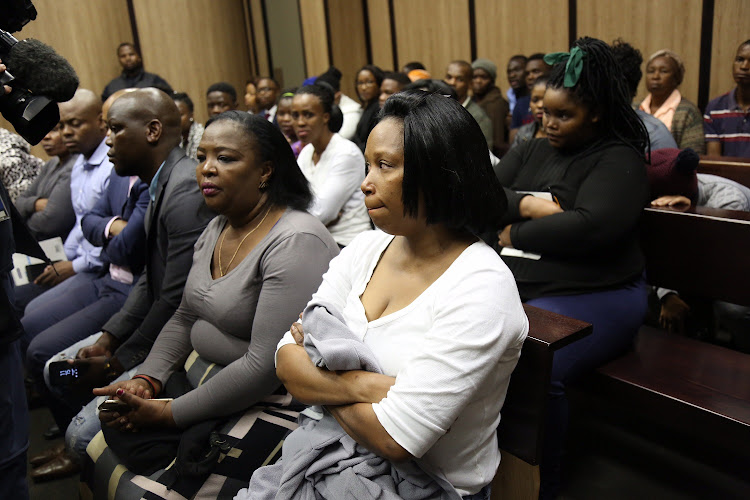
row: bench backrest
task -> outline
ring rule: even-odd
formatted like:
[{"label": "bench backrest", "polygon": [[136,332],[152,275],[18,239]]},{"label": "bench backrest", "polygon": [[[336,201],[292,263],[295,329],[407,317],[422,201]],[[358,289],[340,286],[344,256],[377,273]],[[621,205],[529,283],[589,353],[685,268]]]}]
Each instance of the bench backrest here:
[{"label": "bench backrest", "polygon": [[641,230],[642,246],[646,260],[647,280],[649,284],[677,290],[690,295],[722,300],[741,305],[750,305],[750,259],[748,255],[750,248],[750,213],[744,212],[695,207],[685,211],[650,208],[645,209],[642,219]]},{"label": "bench backrest", "polygon": [[698,168],[698,173],[715,175],[730,179],[743,185],[750,188],[750,159],[728,157],[702,156]]},{"label": "bench backrest", "polygon": [[530,464],[535,465],[540,464],[544,429],[546,422],[546,412],[553,352],[591,333],[592,328],[590,324],[531,306],[523,305],[529,321],[529,334],[523,346],[521,356],[516,368],[512,374],[506,399],[501,413],[502,418],[498,431],[499,447]]}]

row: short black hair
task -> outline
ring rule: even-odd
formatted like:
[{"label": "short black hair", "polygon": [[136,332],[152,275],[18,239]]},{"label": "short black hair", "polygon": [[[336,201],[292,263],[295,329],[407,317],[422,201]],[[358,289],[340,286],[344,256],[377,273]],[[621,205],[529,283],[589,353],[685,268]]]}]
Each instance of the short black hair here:
[{"label": "short black hair", "polygon": [[642,76],[641,66],[643,62],[643,57],[641,52],[630,44],[619,38],[614,40],[611,46],[614,57],[623,74],[632,98],[634,98],[637,93],[638,86]]},{"label": "short black hair", "polygon": [[287,99],[293,99],[294,96],[298,89],[297,87],[293,87],[282,90],[279,94],[279,96],[277,100],[277,104],[281,102],[282,100]]},{"label": "short black hair", "polygon": [[319,85],[317,84],[307,85],[300,88],[296,91],[296,95],[308,94],[317,97],[320,102],[324,112],[329,114],[328,127],[330,131],[335,133],[339,131],[343,124],[343,114],[338,106],[334,102],[335,95],[329,84]]},{"label": "short black hair", "polygon": [[411,71],[416,70],[414,69],[426,70],[425,66],[420,62],[416,61],[412,61],[405,64],[404,63],[403,70],[403,74],[407,74]]},{"label": "short black hair", "polygon": [[209,86],[206,92],[206,95],[216,91],[226,93],[232,98],[233,102],[237,102],[237,93],[235,88],[230,84],[226,82],[219,82],[213,84]]},{"label": "short black hair", "polygon": [[271,205],[277,207],[290,207],[297,210],[307,210],[312,201],[313,196],[308,182],[298,165],[291,147],[279,129],[261,115],[249,113],[237,110],[231,110],[222,113],[208,120],[206,128],[219,121],[232,121],[238,124],[251,138],[261,157],[261,162],[270,161],[273,166],[273,171],[265,192]]},{"label": "short black hair", "polygon": [[544,85],[546,86],[549,80],[549,76],[547,75],[541,75],[535,79],[531,86],[530,90],[537,86],[538,85]]},{"label": "short black hair", "polygon": [[172,99],[176,102],[183,102],[191,113],[194,111],[194,106],[193,102],[187,93],[183,92],[176,92],[172,94]]},{"label": "short black hair", "polygon": [[131,42],[123,42],[118,45],[116,52],[119,57],[119,52],[122,47],[126,47],[127,46],[131,47],[136,54],[140,57],[141,56],[140,52],[136,46]]},{"label": "short black hair", "polygon": [[737,50],[738,50],[742,47],[746,45],[750,45],[750,39],[747,40],[743,42],[739,45]]},{"label": "short black hair", "polygon": [[457,100],[458,98],[455,89],[443,81],[436,79],[420,79],[422,80],[417,80],[405,86],[403,90],[420,90],[425,92],[434,93]]},{"label": "short black hair", "polygon": [[545,55],[544,53],[535,53],[531,55],[526,59],[526,61],[527,63],[534,60],[543,60]]},{"label": "short black hair", "polygon": [[441,224],[448,228],[476,234],[497,227],[507,208],[507,198],[492,168],[485,139],[477,122],[457,101],[438,94],[415,90],[410,90],[395,94],[388,99],[380,113],[380,120],[394,119],[402,122],[404,129],[404,174],[402,186],[402,193],[405,215],[417,216],[420,194],[424,204],[427,224]]},{"label": "short black hair", "polygon": [[411,84],[411,81],[406,74],[398,72],[385,72],[383,80],[389,79],[396,81],[402,89],[407,85]]}]

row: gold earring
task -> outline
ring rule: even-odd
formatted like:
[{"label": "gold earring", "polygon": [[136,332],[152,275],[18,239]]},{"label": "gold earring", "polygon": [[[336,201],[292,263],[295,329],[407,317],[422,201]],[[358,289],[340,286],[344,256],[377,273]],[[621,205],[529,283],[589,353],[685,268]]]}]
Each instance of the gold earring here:
[{"label": "gold earring", "polygon": [[266,189],[268,185],[267,182],[263,181],[262,181],[259,186],[259,189],[262,191]]}]

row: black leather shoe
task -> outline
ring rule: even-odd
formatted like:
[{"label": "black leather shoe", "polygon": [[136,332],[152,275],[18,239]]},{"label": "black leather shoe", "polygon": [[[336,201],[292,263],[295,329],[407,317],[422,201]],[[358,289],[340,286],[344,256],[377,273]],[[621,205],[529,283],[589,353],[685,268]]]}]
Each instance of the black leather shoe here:
[{"label": "black leather shoe", "polygon": [[51,461],[33,470],[30,475],[35,482],[41,482],[68,477],[76,474],[80,472],[80,466],[76,463],[68,456],[67,452],[63,452]]},{"label": "black leather shoe", "polygon": [[60,429],[56,424],[52,424],[43,434],[44,439],[49,440],[58,439],[56,438],[62,437],[63,434]]},{"label": "black leather shoe", "polygon": [[47,449],[42,452],[31,457],[29,461],[32,467],[37,467],[51,461],[58,456],[65,452],[65,442],[56,445]]}]

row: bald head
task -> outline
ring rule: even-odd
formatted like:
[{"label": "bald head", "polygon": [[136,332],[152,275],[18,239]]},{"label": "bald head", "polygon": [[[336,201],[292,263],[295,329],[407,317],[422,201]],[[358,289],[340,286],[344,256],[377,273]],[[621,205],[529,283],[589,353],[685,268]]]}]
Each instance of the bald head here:
[{"label": "bald head", "polygon": [[161,165],[181,140],[180,115],[177,107],[172,98],[160,90],[153,88],[144,88],[125,93],[117,98],[109,109],[107,122],[110,130],[107,142],[110,146],[109,154],[118,175],[137,175],[148,183]]},{"label": "bald head", "polygon": [[155,88],[145,88],[143,89],[136,89],[119,97],[110,109],[126,116],[131,119],[145,124],[154,120],[160,121],[162,128],[161,141],[174,142],[176,146],[180,141],[180,113],[172,98],[162,91]]},{"label": "bald head", "polygon": [[102,105],[102,115],[105,122],[107,119],[108,113],[111,106],[114,102],[116,100],[124,94],[132,92],[136,90],[136,88],[128,88],[122,89],[117,91],[110,95],[110,97],[106,99]]},{"label": "bald head", "polygon": [[59,104],[61,129],[63,140],[69,151],[82,154],[87,158],[92,155],[106,134],[106,127],[102,117],[102,104],[100,99],[93,91],[86,89],[78,89],[71,100]]}]

